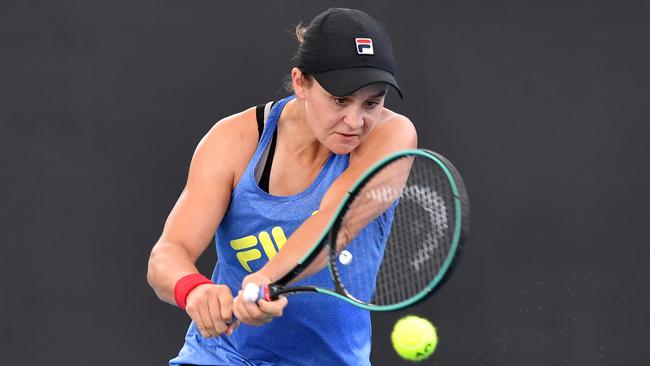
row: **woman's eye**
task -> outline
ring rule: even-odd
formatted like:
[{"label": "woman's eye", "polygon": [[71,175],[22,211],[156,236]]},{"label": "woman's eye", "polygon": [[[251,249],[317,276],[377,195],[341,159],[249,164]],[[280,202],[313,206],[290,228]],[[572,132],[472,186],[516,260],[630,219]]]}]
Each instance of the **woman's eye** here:
[{"label": "woman's eye", "polygon": [[366,102],[366,107],[371,108],[372,108],[378,105],[379,103],[375,101],[368,101],[370,102]]},{"label": "woman's eye", "polygon": [[347,102],[348,101],[344,98],[334,98],[335,103],[339,105],[345,105]]}]

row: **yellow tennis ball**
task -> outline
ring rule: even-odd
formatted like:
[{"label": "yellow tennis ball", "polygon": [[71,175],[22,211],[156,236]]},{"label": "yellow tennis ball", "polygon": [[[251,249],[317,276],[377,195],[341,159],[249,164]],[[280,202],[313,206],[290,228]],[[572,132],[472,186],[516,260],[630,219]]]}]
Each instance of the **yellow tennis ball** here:
[{"label": "yellow tennis ball", "polygon": [[395,325],[391,334],[391,340],[394,347],[397,352],[402,358],[412,361],[420,361],[429,357],[435,350],[438,342],[438,338],[436,330],[432,323],[426,319],[412,315],[408,315],[398,320]]}]

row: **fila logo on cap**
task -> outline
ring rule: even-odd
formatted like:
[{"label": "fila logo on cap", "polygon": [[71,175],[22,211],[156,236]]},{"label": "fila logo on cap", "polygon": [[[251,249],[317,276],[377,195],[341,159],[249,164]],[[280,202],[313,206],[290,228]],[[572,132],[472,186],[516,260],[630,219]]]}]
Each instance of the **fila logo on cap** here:
[{"label": "fila logo on cap", "polygon": [[373,45],[372,43],[372,39],[368,38],[355,38],[356,47],[357,49],[357,53],[361,55],[374,55]]}]

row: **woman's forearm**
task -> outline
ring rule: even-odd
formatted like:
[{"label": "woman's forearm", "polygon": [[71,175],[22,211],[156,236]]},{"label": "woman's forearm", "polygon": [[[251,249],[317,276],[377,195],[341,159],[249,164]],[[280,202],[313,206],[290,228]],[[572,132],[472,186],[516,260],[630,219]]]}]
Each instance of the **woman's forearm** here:
[{"label": "woman's forearm", "polygon": [[154,246],[149,259],[147,277],[148,282],[160,299],[170,304],[175,305],[174,294],[174,286],[179,279],[187,274],[198,273],[198,271],[185,248],[181,245],[171,242],[159,242]]}]

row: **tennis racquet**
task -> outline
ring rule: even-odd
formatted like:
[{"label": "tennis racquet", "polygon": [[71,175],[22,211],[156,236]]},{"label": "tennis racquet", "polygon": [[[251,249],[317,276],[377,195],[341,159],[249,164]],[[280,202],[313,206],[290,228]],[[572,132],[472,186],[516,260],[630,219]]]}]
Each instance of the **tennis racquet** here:
[{"label": "tennis racquet", "polygon": [[[469,201],[461,176],[453,165],[441,155],[431,151],[411,149],[393,153],[369,168],[351,188],[316,245],[298,261],[294,269],[274,283],[260,287],[250,283],[244,290],[244,299],[252,303],[259,299],[274,300],[279,296],[307,292],[315,292],[337,297],[361,308],[376,311],[397,310],[414,304],[424,299],[443,283],[451,269],[468,234],[469,224]],[[333,287],[300,286],[292,287],[287,285],[295,278],[322,253],[326,252]],[[364,230],[381,230],[381,242],[364,240]],[[374,261],[362,260],[373,257]]]}]

